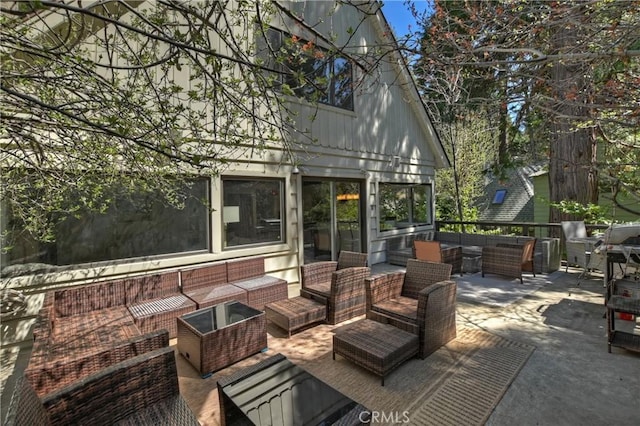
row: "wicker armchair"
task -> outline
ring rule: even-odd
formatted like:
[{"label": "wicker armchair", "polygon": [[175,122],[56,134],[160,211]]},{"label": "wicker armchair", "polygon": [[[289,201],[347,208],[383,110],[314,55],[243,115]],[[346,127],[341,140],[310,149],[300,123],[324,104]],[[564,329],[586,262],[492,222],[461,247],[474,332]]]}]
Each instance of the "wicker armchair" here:
[{"label": "wicker armchair", "polygon": [[495,246],[484,246],[482,252],[482,278],[487,273],[502,275],[517,278],[523,283],[522,272],[531,272],[535,278],[535,272],[533,262],[533,257],[536,239],[532,239],[522,244],[499,244]]},{"label": "wicker armchair", "polygon": [[414,254],[416,259],[440,263],[444,263],[452,265],[452,273],[462,273],[463,254],[462,253],[462,246],[442,248],[440,241],[414,240]]},{"label": "wicker armchair", "polygon": [[76,424],[109,425],[120,422],[133,425],[155,425],[161,422],[169,422],[175,425],[199,425],[198,420],[180,395],[174,349],[168,346],[124,361],[102,370],[84,379],[58,390],[40,399],[24,376],[18,378],[8,412],[6,425],[63,425]]},{"label": "wicker armchair", "polygon": [[448,264],[409,259],[407,263],[406,272],[396,272],[372,276],[365,280],[367,318],[391,325],[419,336],[419,356],[423,359],[448,342],[456,337],[456,283],[450,279],[452,266]]},{"label": "wicker armchair", "polygon": [[366,267],[367,253],[358,253],[346,251],[341,251],[338,261],[325,261],[308,264],[301,267],[301,296],[315,300],[327,306],[327,323],[335,324],[365,313],[365,298],[364,279],[370,275],[370,269]]}]

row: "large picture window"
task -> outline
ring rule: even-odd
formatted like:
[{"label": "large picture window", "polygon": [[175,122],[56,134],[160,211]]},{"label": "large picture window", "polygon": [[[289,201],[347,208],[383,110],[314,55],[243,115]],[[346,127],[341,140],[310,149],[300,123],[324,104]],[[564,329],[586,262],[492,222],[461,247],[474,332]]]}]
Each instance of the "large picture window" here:
[{"label": "large picture window", "polygon": [[284,181],[273,179],[252,179],[224,178],[223,183],[223,204],[222,217],[224,228],[224,248],[258,244],[281,243],[285,239],[283,210],[284,202],[283,193]]},{"label": "large picture window", "polygon": [[432,189],[430,184],[409,184],[379,183],[379,190],[380,216],[380,230],[385,231],[423,225],[428,225],[432,223],[431,199],[432,195]]},{"label": "large picture window", "polygon": [[[181,209],[164,202],[162,194],[151,192],[117,195],[104,213],[96,212],[87,212],[67,218],[57,225],[55,232],[55,241],[48,243],[35,241],[20,231],[20,223],[9,214],[2,219],[8,237],[15,235],[12,242],[12,247],[3,254],[3,266],[22,264],[45,264],[51,266],[61,266],[191,252],[209,251],[209,180],[204,178],[193,181],[188,187],[179,190],[188,194]],[[25,267],[26,272],[31,268]]]},{"label": "large picture window", "polygon": [[312,102],[317,102],[353,111],[353,75],[351,63],[344,57],[317,46],[313,43],[275,29],[269,28],[266,32],[266,38],[260,37],[258,41],[258,55],[267,69],[274,70],[267,74],[272,78],[275,88],[285,93],[292,94]]}]

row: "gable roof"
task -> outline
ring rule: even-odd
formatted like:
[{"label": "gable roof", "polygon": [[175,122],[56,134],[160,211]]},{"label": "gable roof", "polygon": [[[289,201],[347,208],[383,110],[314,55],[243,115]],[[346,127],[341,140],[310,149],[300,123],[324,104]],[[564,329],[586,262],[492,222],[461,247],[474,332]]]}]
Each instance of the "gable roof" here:
[{"label": "gable roof", "polygon": [[[532,179],[532,175],[539,172],[543,169],[543,165],[530,165],[508,171],[506,179],[502,180],[491,174],[487,174],[483,195],[478,201],[477,205],[479,209],[479,219],[483,221],[518,222],[530,222],[534,221],[534,188]],[[494,196],[498,190],[506,190],[502,203],[493,203]]]},{"label": "gable roof", "polygon": [[412,105],[417,115],[426,134],[430,136],[428,140],[437,162],[438,168],[447,168],[451,165],[437,130],[434,126],[432,118],[424,101],[418,89],[417,83],[414,76],[411,72],[405,57],[400,53],[397,39],[382,10],[382,3],[377,1],[378,7],[376,14],[378,25],[379,36],[386,34],[390,35],[395,49],[392,53],[397,60],[393,62],[396,67],[400,77],[408,84],[401,85],[410,97]]}]

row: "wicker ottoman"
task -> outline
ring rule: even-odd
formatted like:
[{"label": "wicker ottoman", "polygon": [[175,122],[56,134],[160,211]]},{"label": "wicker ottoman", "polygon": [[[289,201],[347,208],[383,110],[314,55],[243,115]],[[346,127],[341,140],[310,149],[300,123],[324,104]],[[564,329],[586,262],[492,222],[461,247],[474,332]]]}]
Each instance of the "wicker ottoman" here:
[{"label": "wicker ottoman", "polygon": [[291,337],[292,330],[293,331],[314,323],[326,320],[326,306],[314,300],[299,296],[281,300],[265,305],[265,312],[267,320],[272,322],[288,332],[288,337]]},{"label": "wicker ottoman", "polygon": [[360,366],[380,376],[382,386],[384,386],[384,379],[387,374],[407,360],[418,354],[419,341],[417,335],[401,330],[391,325],[376,322],[368,319],[363,319],[336,330],[333,339],[333,359],[338,354]]}]

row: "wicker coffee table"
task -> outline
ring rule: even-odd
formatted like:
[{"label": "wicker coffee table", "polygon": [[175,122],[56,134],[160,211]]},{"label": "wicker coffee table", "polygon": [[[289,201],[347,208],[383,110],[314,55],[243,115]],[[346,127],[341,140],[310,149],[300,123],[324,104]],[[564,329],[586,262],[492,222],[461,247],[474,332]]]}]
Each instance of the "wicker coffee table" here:
[{"label": "wicker coffee table", "polygon": [[389,325],[367,319],[363,319],[336,329],[333,339],[333,359],[338,354],[358,365],[380,376],[382,387],[386,375],[407,360],[418,354],[419,341],[418,336]]},{"label": "wicker coffee table", "polygon": [[231,301],[195,311],[177,318],[178,333],[177,344],[178,350],[200,373],[203,378],[209,377],[212,373],[228,366],[249,356],[267,349],[266,317],[264,312],[255,309],[236,301]]}]

